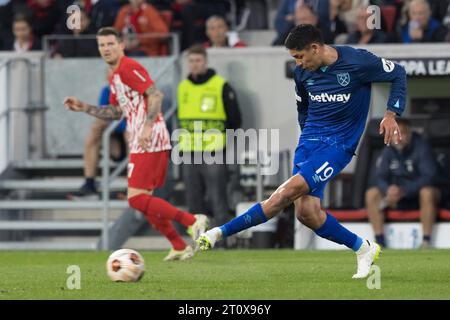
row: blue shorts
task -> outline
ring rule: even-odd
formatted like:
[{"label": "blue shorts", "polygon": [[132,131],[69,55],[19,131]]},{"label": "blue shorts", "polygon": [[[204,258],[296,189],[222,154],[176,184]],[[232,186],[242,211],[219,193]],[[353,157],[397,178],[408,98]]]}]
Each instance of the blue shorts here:
[{"label": "blue shorts", "polygon": [[335,145],[332,146],[321,141],[309,140],[300,142],[295,151],[295,154],[293,166],[293,175],[299,174],[304,178],[308,185],[310,190],[309,195],[321,198],[322,200],[325,187],[328,182],[341,171],[344,169],[347,164],[351,161],[353,154]]}]

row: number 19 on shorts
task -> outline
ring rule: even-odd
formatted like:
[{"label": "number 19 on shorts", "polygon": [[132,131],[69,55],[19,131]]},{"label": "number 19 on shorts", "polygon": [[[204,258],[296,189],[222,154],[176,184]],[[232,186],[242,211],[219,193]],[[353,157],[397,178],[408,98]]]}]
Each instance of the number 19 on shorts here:
[{"label": "number 19 on shorts", "polygon": [[320,168],[315,171],[316,175],[318,176],[321,181],[325,181],[333,175],[334,170],[330,165],[329,167],[329,162],[325,162]]}]

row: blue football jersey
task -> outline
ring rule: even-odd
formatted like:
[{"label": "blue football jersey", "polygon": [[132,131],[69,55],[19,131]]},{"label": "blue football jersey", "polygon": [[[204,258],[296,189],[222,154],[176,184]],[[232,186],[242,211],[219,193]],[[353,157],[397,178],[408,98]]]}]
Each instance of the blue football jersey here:
[{"label": "blue football jersey", "polygon": [[299,124],[302,129],[300,141],[311,140],[322,141],[331,145],[336,145],[349,152],[354,153],[365,127],[369,108],[371,92],[371,83],[376,82],[392,82],[387,108],[400,116],[405,109],[406,85],[406,73],[403,67],[393,62],[379,57],[363,49],[358,49],[347,46],[334,46],[338,53],[338,60],[331,65],[312,71],[305,70],[297,66],[294,73]]}]

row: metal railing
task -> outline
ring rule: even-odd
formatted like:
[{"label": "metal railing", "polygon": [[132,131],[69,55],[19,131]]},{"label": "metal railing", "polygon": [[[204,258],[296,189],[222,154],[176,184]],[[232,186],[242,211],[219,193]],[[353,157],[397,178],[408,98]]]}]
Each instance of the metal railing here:
[{"label": "metal railing", "polygon": [[[6,68],[6,86],[5,90],[6,96],[6,109],[0,115],[0,122],[4,117],[6,120],[6,155],[7,163],[9,163],[13,160],[12,156],[15,150],[13,148],[15,144],[10,141],[14,136],[11,132],[11,113],[16,112],[25,113],[27,117],[26,119],[25,142],[23,145],[23,152],[25,160],[29,159],[30,151],[32,147],[31,143],[32,123],[32,117],[35,112],[42,112],[48,110],[43,101],[34,102],[32,98],[32,74],[33,62],[26,58],[22,57],[11,58],[0,64],[0,71],[4,68]],[[13,107],[11,101],[11,66],[17,62],[25,63],[27,70],[27,87],[25,107]],[[43,73],[41,73],[41,83],[43,83]],[[44,98],[43,92],[41,92],[41,98]]]},{"label": "metal railing", "polygon": [[[103,185],[102,194],[102,250],[108,250],[109,242],[109,213],[110,191],[110,185],[127,166],[129,160],[128,156],[123,160],[119,164],[114,171],[110,175],[110,164],[109,160],[110,148],[109,149],[110,141],[110,136],[113,131],[119,124],[121,120],[116,120],[109,125],[103,133],[102,138],[103,151],[102,162],[102,187]],[[174,55],[166,61],[165,65],[160,69],[158,71],[153,78],[156,83],[165,73],[175,66],[175,68],[179,69],[179,55]],[[177,109],[176,96],[176,90],[172,90],[172,105],[164,115],[164,118],[166,122],[173,119],[174,116]],[[176,76],[180,76],[180,72],[176,72]],[[175,82],[176,83],[180,82],[178,78]]]}]

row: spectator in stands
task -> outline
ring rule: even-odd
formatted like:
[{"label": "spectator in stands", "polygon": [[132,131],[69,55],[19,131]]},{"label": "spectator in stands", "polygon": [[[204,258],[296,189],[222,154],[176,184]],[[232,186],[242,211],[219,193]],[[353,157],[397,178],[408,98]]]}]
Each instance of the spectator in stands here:
[{"label": "spectator in stands", "polygon": [[[80,18],[80,28],[75,28],[72,30],[68,30],[65,24],[63,34],[67,36],[73,36],[69,39],[65,39],[59,40],[57,48],[54,57],[60,58],[75,57],[98,57],[99,53],[95,36],[95,30],[91,26],[91,21],[87,14],[84,10],[79,10]],[[91,35],[91,38],[86,37]]]},{"label": "spectator in stands", "polygon": [[[164,43],[167,39],[163,36],[168,35],[169,29],[157,10],[150,4],[145,3],[145,0],[129,0],[129,3],[121,8],[114,23],[114,27],[124,35],[124,40],[126,47],[126,54],[129,56],[157,56],[161,54],[164,46]],[[158,36],[145,35],[149,33],[154,33],[161,34]]]},{"label": "spectator in stands", "polygon": [[383,43],[387,42],[387,36],[382,30],[369,28],[367,24],[368,19],[371,15],[371,13],[367,11],[367,6],[360,6],[357,12],[356,30],[348,35],[347,44],[366,44]]},{"label": "spectator in stands", "polygon": [[[227,197],[227,191],[228,173],[225,161],[221,163],[212,162],[208,165],[203,161],[199,164],[194,164],[194,159],[204,159],[212,154],[224,155],[227,141],[225,133],[226,128],[235,129],[241,127],[241,116],[235,92],[225,79],[217,74],[213,69],[208,68],[207,53],[205,48],[201,45],[195,45],[187,50],[187,60],[189,71],[188,78],[181,82],[178,88],[178,116],[180,128],[184,129],[179,138],[179,151],[183,154],[184,160],[188,157],[191,164],[185,162],[182,168],[184,182],[187,187],[185,193],[188,209],[198,213],[206,212],[205,194],[207,193],[210,200],[215,225],[220,225],[230,218]],[[199,125],[205,129],[212,129],[217,132],[206,135],[195,129]]]},{"label": "spectator in stands", "polygon": [[274,23],[275,29],[277,33],[277,39],[285,37],[289,32],[295,25],[294,21],[295,19],[295,11],[297,4],[298,0],[285,0],[281,1],[276,14]]},{"label": "spectator in stands", "polygon": [[14,51],[18,53],[22,53],[34,50],[40,50],[41,46],[40,41],[37,41],[33,35],[30,23],[25,14],[17,14],[14,18],[12,28],[14,39],[8,43],[5,43],[4,50]]},{"label": "spectator in stands", "polygon": [[[347,13],[352,9],[352,3],[347,0],[297,0],[297,6],[308,5],[318,17],[322,32],[326,30],[325,34],[331,34],[334,42],[345,43],[347,30],[347,26],[343,19],[349,16]],[[362,0],[358,0],[358,2]]]},{"label": "spectator in stands", "polygon": [[400,37],[403,43],[424,42],[441,42],[445,41],[448,30],[441,22],[431,17],[431,12],[429,4],[426,0],[414,0],[409,3],[408,12],[409,21],[401,29],[401,33]]},{"label": "spectator in stands", "polygon": [[356,30],[357,20],[357,14],[359,7],[364,6],[369,6],[369,0],[330,0],[330,20],[333,21],[338,17],[345,24],[348,31],[352,32]]},{"label": "spectator in stands", "polygon": [[215,15],[226,16],[230,9],[230,0],[217,0],[213,1],[209,0],[150,0],[158,9],[164,11],[171,23],[171,30],[180,34],[180,46],[182,51],[188,48],[195,43],[202,43],[208,40],[205,34],[205,22],[208,17]]},{"label": "spectator in stands", "polygon": [[90,14],[91,20],[91,25],[96,33],[102,27],[112,26],[114,23],[119,10],[120,10],[121,5],[118,0],[99,0],[93,4]]},{"label": "spectator in stands", "polygon": [[397,209],[414,209],[420,207],[423,236],[422,248],[429,248],[433,225],[435,221],[441,193],[434,185],[438,168],[431,149],[427,142],[418,134],[412,132],[409,121],[405,119],[397,120],[403,138],[398,144],[391,146],[386,146],[378,159],[375,174],[375,185],[367,190],[365,198],[369,219],[374,231],[376,240],[380,245],[385,246],[384,231],[384,209],[388,208]]},{"label": "spectator in stands", "polygon": [[352,11],[352,0],[329,0],[329,17],[328,24],[330,31],[336,34],[335,43],[340,44],[345,44],[347,39],[348,33],[347,35],[348,30],[352,30],[354,26],[354,21],[348,17],[352,17],[351,13]]},{"label": "spectator in stands", "polygon": [[324,27],[329,28],[330,28],[330,0],[299,0],[297,5],[307,5],[312,8],[313,12],[318,16],[319,20]]},{"label": "spectator in stands", "polygon": [[[96,185],[95,178],[96,177],[103,132],[104,132],[111,122],[100,119],[95,119],[86,138],[83,156],[84,164],[84,173],[85,181],[78,192],[68,195],[68,198],[72,200],[87,199],[98,199],[99,197]],[[126,140],[126,120],[122,118],[121,122],[111,135],[111,144],[110,148],[111,152],[111,158],[116,161],[121,161],[126,157],[128,150]],[[110,92],[109,84],[102,88],[99,98],[99,106],[106,106],[109,104]],[[107,78],[111,76],[111,72],[108,68]]]},{"label": "spectator in stands", "polygon": [[79,7],[89,16],[90,16],[92,9],[93,5],[94,4],[92,3],[96,1],[90,0],[77,0],[73,1],[73,4],[78,6]]},{"label": "spectator in stands", "polygon": [[55,32],[60,21],[60,17],[62,14],[59,10],[58,6],[55,1],[51,0],[27,0],[28,7],[31,11],[32,15],[32,29],[35,36],[40,39],[45,35],[49,35]]},{"label": "spectator in stands", "polygon": [[[295,11],[295,15],[294,19],[295,25],[304,24],[310,24],[315,26],[321,30],[325,43],[330,44],[334,43],[335,34],[331,32],[329,28],[325,27],[322,23],[320,23],[318,15],[313,11],[312,7],[306,4],[302,4],[304,5],[297,6]],[[276,46],[280,46],[284,45],[285,40],[288,35],[290,30],[280,37],[277,37],[272,44],[272,45]]]},{"label": "spectator in stands", "polygon": [[206,22],[206,34],[209,40],[203,44],[205,48],[214,47],[231,47],[233,48],[246,47],[246,44],[238,38],[237,32],[230,32],[226,21],[223,17],[215,15],[208,18]]}]

